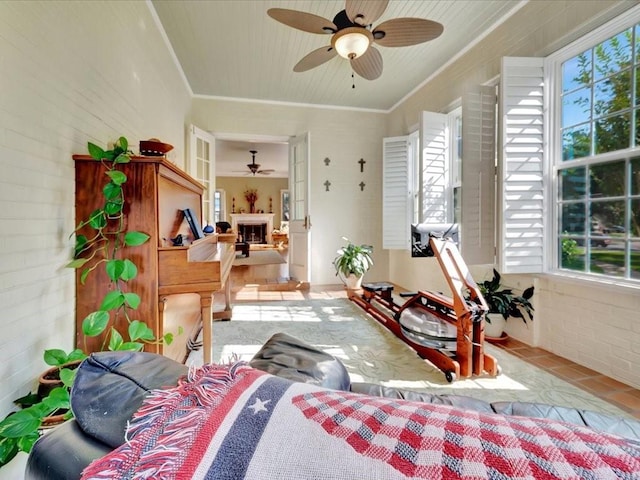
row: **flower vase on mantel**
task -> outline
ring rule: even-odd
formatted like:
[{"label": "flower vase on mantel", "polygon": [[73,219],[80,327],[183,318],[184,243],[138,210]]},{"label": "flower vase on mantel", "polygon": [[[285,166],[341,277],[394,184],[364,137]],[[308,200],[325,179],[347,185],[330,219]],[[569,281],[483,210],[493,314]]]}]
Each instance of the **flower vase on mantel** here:
[{"label": "flower vase on mantel", "polygon": [[255,203],[250,203],[250,213],[253,214],[255,213]]}]

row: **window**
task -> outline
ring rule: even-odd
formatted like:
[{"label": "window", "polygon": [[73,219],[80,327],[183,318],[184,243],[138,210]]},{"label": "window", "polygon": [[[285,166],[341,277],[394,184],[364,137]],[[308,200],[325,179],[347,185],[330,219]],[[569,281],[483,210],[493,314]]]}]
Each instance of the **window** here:
[{"label": "window", "polygon": [[451,207],[450,212],[451,221],[457,223],[461,223],[461,192],[462,182],[461,178],[462,166],[462,140],[462,108],[460,107],[450,113],[448,116],[450,155],[449,163],[450,167],[450,203]]},{"label": "window", "polygon": [[215,208],[213,204],[215,191],[215,138],[209,133],[192,125],[189,127],[189,173],[205,187],[202,196],[202,225],[212,224],[216,221],[215,216]]},{"label": "window", "polygon": [[414,213],[414,217],[418,222],[438,224],[451,223],[460,219],[458,206],[458,215],[456,219],[456,208],[455,199],[460,199],[462,148],[462,108],[459,107],[447,114],[443,114],[431,112],[423,112],[421,128],[421,142],[417,149],[422,152],[422,156],[415,156],[417,177],[415,193],[418,201],[419,209]]},{"label": "window", "polygon": [[636,8],[635,14],[615,21],[553,57],[550,63],[557,82],[553,100],[557,114],[551,132],[554,147],[553,166],[557,204],[554,236],[557,249],[555,269],[627,279],[640,280],[640,148],[640,16]]},{"label": "window", "polygon": [[420,131],[409,136],[384,139],[383,156],[383,249],[409,249],[409,223],[449,224],[455,221],[460,225],[460,249],[470,263],[490,263],[494,262],[495,162],[495,125],[496,103],[495,87],[476,86],[467,91],[462,100],[462,106],[447,114],[431,112],[422,112]]},{"label": "window", "polygon": [[213,205],[214,213],[213,211],[214,217],[214,223],[226,220],[225,191],[223,190],[215,190],[214,195]]}]

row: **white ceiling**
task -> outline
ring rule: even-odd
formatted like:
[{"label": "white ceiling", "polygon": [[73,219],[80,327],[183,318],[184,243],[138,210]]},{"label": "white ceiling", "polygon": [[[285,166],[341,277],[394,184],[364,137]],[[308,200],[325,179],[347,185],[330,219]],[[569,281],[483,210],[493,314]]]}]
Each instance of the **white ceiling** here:
[{"label": "white ceiling", "polygon": [[[337,57],[311,70],[301,73],[292,72],[294,65],[311,51],[330,44],[330,36],[303,32],[278,22],[267,15],[267,10],[274,7],[292,9],[314,14],[330,20],[345,7],[344,0],[150,0],[192,91],[195,96],[229,98],[389,111],[433,74],[475,42],[525,3],[518,0],[391,0],[386,10],[373,26],[391,18],[416,17],[437,21],[444,26],[444,33],[434,40],[414,46],[394,48],[378,46],[384,65],[383,73],[377,80],[369,81],[355,75],[355,88],[352,88],[352,71],[347,60]],[[267,162],[267,147],[255,145],[263,168],[280,168]],[[246,159],[250,160],[249,150],[253,148],[250,142],[243,146],[232,145],[231,150],[246,150]],[[229,168],[216,160],[218,173],[227,172]],[[241,161],[239,157],[230,162],[235,165]]]}]

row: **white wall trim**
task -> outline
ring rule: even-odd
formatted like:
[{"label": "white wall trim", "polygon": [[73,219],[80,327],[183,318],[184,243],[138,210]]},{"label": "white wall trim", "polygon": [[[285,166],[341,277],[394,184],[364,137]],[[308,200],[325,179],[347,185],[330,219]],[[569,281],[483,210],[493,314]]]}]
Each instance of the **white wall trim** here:
[{"label": "white wall trim", "polygon": [[386,111],[390,113],[401,105],[417,92],[439,75],[446,69],[479,43],[502,24],[505,22],[527,4],[530,0],[521,0],[519,4],[498,20],[473,41],[468,44],[448,61],[402,98]]},{"label": "white wall trim", "polygon": [[193,94],[193,98],[208,100],[224,101],[246,103],[271,105],[276,106],[282,106],[306,108],[315,108],[327,110],[334,110],[353,111],[384,114],[389,113],[389,110],[374,109],[370,109],[358,107],[352,107],[332,105],[309,104],[305,103],[289,102],[257,99],[217,96],[198,94]]},{"label": "white wall trim", "polygon": [[172,46],[156,11],[151,0],[145,0],[155,24],[158,29],[161,36],[180,75],[192,99],[194,94],[184,71]]}]

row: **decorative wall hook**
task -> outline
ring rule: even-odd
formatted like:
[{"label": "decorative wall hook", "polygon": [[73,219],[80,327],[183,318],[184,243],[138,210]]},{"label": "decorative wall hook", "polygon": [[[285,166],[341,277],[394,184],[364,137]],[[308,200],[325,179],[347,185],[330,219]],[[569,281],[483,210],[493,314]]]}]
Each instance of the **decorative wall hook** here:
[{"label": "decorative wall hook", "polygon": [[364,182],[360,182],[359,186],[360,186],[361,191],[363,191],[366,184]]},{"label": "decorative wall hook", "polygon": [[366,162],[362,157],[358,162],[360,165],[360,172],[363,172],[364,170],[364,165]]},{"label": "decorative wall hook", "polygon": [[329,166],[331,160],[330,160],[327,156],[324,160],[325,165],[328,166]]},{"label": "decorative wall hook", "polygon": [[329,186],[330,188],[331,182],[328,180],[327,179],[324,183],[325,188],[328,193],[329,190]]}]

